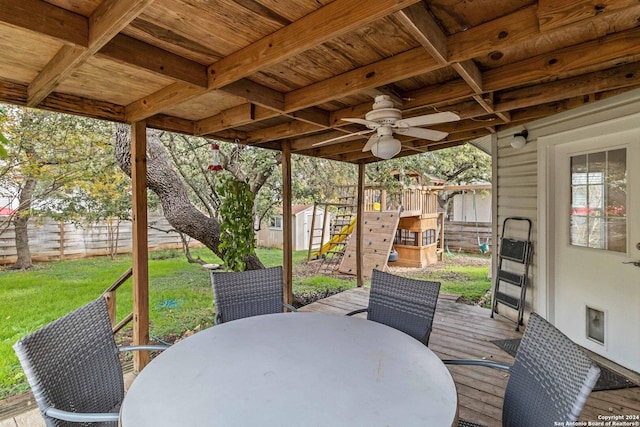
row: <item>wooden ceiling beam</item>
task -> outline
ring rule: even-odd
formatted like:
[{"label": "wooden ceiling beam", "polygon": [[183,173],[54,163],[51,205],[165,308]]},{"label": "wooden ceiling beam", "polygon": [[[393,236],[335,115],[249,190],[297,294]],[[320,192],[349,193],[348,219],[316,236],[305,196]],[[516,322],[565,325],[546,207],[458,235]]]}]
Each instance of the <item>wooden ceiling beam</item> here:
[{"label": "wooden ceiling beam", "polygon": [[[593,68],[602,62],[616,64],[633,59],[640,54],[640,28],[619,33],[613,34],[604,38],[557,51],[547,53],[509,65],[487,71],[482,76],[485,90],[490,92],[557,78],[562,75],[578,74],[580,70]],[[436,103],[449,100],[464,99],[473,96],[473,92],[466,81],[459,79],[450,82],[429,87],[406,93],[405,97],[411,99],[405,105],[406,110],[429,103]]]},{"label": "wooden ceiling beam", "polygon": [[271,141],[281,140],[317,132],[323,129],[319,125],[301,121],[291,121],[293,122],[286,123],[268,128],[247,133],[247,139],[242,143],[253,144],[258,144]]},{"label": "wooden ceiling beam", "polygon": [[496,93],[496,100],[495,107],[496,111],[508,111],[561,100],[568,98],[590,94],[598,92],[637,85],[640,80],[640,63],[634,63],[611,69],[585,74],[575,77],[529,87]]},{"label": "wooden ceiling beam", "polygon": [[125,35],[118,34],[97,52],[96,56],[101,56],[120,63],[149,71],[159,75],[169,77],[187,83],[206,88],[208,84],[206,66],[159,48]]},{"label": "wooden ceiling beam", "polygon": [[285,103],[284,98],[284,94],[280,92],[261,85],[247,79],[243,79],[231,83],[219,89],[225,92],[245,99],[249,102],[269,108],[279,112],[283,112]]},{"label": "wooden ceiling beam", "polygon": [[203,88],[186,83],[180,82],[176,82],[158,91],[132,103],[126,106],[126,120],[130,123],[146,119],[159,113],[164,109],[180,104],[180,100],[185,101],[204,92]]},{"label": "wooden ceiling beam", "polygon": [[449,36],[447,41],[448,61],[453,62],[460,62],[484,55],[507,46],[511,46],[534,39],[540,35],[539,31],[536,4],[502,17]]},{"label": "wooden ceiling beam", "polygon": [[330,127],[330,113],[326,111],[316,107],[310,107],[301,110],[295,111],[291,113],[285,114],[290,118],[313,124],[326,128]]},{"label": "wooden ceiling beam", "polygon": [[216,62],[209,67],[209,89],[216,89],[251,75],[264,68],[268,67],[299,54],[311,48],[411,5],[421,0],[378,0],[369,3],[363,8],[361,0],[336,0],[319,9],[242,49]]},{"label": "wooden ceiling beam", "polygon": [[89,22],[87,18],[40,0],[0,0],[0,21],[7,24],[51,37],[63,43],[81,47],[89,47]]},{"label": "wooden ceiling beam", "polygon": [[[194,133],[199,136],[213,133],[252,122],[255,118],[255,106],[249,102],[226,110],[216,115],[196,122]],[[272,114],[277,115],[277,113],[272,112]]]},{"label": "wooden ceiling beam", "polygon": [[31,83],[28,90],[28,107],[35,107],[55,89],[61,81],[70,75],[76,69],[112,39],[154,0],[103,0],[88,19],[88,48],[83,48],[67,45],[63,46],[60,50]]},{"label": "wooden ceiling beam", "polygon": [[540,29],[543,32],[557,29],[569,25],[578,23],[583,20],[610,13],[632,6],[637,5],[637,1],[633,0],[623,0],[596,2],[590,1],[561,0],[538,0],[538,13]]},{"label": "wooden ceiling beam", "polygon": [[578,73],[582,70],[588,70],[606,64],[616,65],[626,62],[636,56],[640,55],[640,28],[613,34],[602,38],[541,55],[491,70],[485,72],[483,76],[486,91],[495,91],[537,82],[555,79]]},{"label": "wooden ceiling beam", "polygon": [[357,93],[366,89],[384,85],[395,81],[426,73],[441,68],[440,64],[436,61],[422,48],[416,48],[391,57],[345,73],[341,75],[325,80],[285,94],[285,111],[294,111],[331,100],[338,96],[342,97]]},{"label": "wooden ceiling beam", "polygon": [[425,9],[423,5],[417,4],[406,8],[400,11],[395,14],[396,18],[402,23],[404,27],[440,65],[448,65],[447,37],[430,13]]},{"label": "wooden ceiling beam", "polygon": [[[409,31],[429,53],[437,62],[444,66],[449,65],[448,53],[447,48],[447,37],[435,20],[427,10],[420,5],[414,5],[395,14],[398,19],[403,24],[405,29]],[[491,106],[481,95],[484,92],[482,80],[482,73],[471,59],[458,62],[454,62],[450,64],[453,69],[457,72],[476,95],[472,97],[489,113],[493,113]]]}]

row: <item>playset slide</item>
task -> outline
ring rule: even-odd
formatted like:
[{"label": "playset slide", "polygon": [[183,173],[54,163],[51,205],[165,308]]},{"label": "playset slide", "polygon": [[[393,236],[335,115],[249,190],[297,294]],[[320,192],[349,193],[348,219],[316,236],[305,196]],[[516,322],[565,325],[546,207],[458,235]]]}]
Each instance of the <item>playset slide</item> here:
[{"label": "playset slide", "polygon": [[321,254],[325,254],[333,249],[340,243],[350,234],[352,233],[356,223],[357,218],[353,217],[348,225],[346,225],[341,229],[339,233],[335,235],[326,243],[322,246],[320,250],[314,253],[314,259],[318,259]]}]

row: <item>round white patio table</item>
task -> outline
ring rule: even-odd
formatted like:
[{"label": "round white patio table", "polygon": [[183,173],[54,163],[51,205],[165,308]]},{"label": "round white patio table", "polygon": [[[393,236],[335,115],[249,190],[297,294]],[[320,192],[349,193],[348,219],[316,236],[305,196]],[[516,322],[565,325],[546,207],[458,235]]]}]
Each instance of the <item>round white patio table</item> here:
[{"label": "round white patio table", "polygon": [[381,324],[360,318],[318,313],[285,313],[245,318],[222,324],[202,331],[174,345],[154,359],[138,376],[127,393],[120,412],[121,427],[206,426],[332,426],[402,427],[419,426],[451,426],[457,418],[457,392],[449,371],[437,356],[423,344],[406,334]]}]

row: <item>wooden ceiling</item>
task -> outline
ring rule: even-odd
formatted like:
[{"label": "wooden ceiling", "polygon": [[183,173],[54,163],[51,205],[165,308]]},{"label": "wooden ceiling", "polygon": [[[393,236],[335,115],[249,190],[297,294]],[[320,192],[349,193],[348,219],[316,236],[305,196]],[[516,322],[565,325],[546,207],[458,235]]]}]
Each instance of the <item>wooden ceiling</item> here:
[{"label": "wooden ceiling", "polygon": [[440,143],[402,137],[403,156],[454,145],[640,86],[640,0],[493,0],[475,1],[443,0],[143,0],[0,0],[0,101],[123,122],[146,121],[150,127],[277,149],[287,143],[293,153],[357,163],[380,160],[361,150],[369,135],[319,146],[315,143],[365,128],[340,120],[346,117],[364,117],[377,94],[389,94],[406,117],[440,111],[454,111],[462,117],[461,121],[430,126],[451,134]]}]

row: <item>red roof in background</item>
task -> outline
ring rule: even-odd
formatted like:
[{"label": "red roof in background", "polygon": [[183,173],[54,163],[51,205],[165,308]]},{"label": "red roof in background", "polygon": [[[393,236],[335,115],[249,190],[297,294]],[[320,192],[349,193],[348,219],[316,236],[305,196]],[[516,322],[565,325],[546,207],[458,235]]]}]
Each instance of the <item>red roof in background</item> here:
[{"label": "red roof in background", "polygon": [[6,216],[13,215],[16,211],[12,209],[5,207],[0,207],[0,216]]}]

